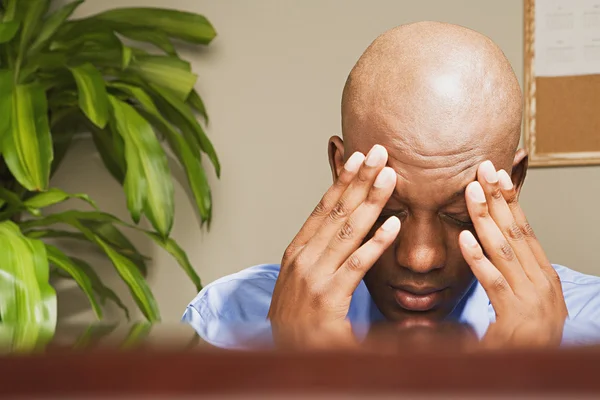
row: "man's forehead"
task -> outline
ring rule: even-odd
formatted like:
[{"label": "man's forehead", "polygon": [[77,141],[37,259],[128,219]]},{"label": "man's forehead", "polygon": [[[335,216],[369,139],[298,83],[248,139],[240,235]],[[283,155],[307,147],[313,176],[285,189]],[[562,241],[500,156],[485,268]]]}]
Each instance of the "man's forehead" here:
[{"label": "man's forehead", "polygon": [[397,184],[394,196],[396,200],[409,204],[416,204],[426,207],[438,207],[464,201],[464,192],[467,185],[475,179],[479,160],[472,159],[464,162],[446,166],[445,168],[425,168],[404,164],[390,157],[388,164],[397,173]]}]

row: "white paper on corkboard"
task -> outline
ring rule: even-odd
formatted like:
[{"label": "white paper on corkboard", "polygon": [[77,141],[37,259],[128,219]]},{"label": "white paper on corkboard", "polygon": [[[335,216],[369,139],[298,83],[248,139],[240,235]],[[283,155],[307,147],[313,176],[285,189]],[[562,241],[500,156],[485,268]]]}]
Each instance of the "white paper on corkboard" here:
[{"label": "white paper on corkboard", "polygon": [[535,55],[534,70],[535,76],[542,77],[575,76],[580,75],[600,74],[600,0],[536,0],[535,7]]}]

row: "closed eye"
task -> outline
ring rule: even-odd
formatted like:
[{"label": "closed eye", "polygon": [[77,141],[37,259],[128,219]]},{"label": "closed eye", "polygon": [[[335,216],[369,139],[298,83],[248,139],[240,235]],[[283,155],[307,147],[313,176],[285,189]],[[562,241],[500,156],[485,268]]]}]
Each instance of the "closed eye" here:
[{"label": "closed eye", "polygon": [[442,216],[450,222],[458,226],[465,227],[472,227],[473,225],[471,219],[467,217],[463,217],[455,216],[447,214],[442,214]]},{"label": "closed eye", "polygon": [[401,221],[409,214],[406,210],[383,210],[380,214],[377,221],[382,223],[389,218],[389,217],[394,216],[398,217]]}]

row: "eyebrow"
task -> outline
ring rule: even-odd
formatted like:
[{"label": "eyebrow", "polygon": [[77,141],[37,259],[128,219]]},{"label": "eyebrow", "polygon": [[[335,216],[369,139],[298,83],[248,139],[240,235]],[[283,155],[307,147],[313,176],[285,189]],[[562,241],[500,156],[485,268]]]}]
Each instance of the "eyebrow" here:
[{"label": "eyebrow", "polygon": [[466,187],[463,188],[457,191],[451,196],[450,197],[446,203],[446,205],[451,203],[455,201],[460,198],[464,198],[466,190]]},{"label": "eyebrow", "polygon": [[[466,190],[466,186],[451,195],[442,207],[448,206],[459,199],[464,199]],[[394,199],[398,201],[402,202],[403,200],[399,194],[395,191],[391,195],[390,199]]]}]

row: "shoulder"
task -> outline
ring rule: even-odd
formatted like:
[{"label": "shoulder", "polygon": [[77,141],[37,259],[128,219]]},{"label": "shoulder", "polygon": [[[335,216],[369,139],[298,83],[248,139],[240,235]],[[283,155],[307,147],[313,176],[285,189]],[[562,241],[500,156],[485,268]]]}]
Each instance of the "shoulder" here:
[{"label": "shoulder", "polygon": [[219,279],[207,285],[198,294],[188,305],[186,311],[195,311],[203,320],[208,321],[215,318],[238,321],[259,318],[266,318],[276,280],[278,276],[280,266],[276,264],[263,264],[251,267]]},{"label": "shoulder", "polygon": [[268,341],[270,337],[270,328],[266,320],[274,287],[279,274],[280,264],[264,264],[251,267],[234,274],[223,277],[207,285],[198,294],[188,305],[182,317],[182,322],[189,324],[198,334],[202,339],[215,346],[226,348],[245,348],[250,343]]},{"label": "shoulder", "polygon": [[570,319],[582,319],[600,321],[600,277],[584,274],[560,265],[553,265],[560,278],[565,299],[569,313]]},{"label": "shoulder", "polygon": [[195,298],[188,304],[181,320],[191,326],[203,340],[215,346],[225,348],[245,348],[250,343],[268,341],[270,337],[270,327],[266,320],[273,292],[280,268],[279,264],[264,264],[248,268],[239,272],[219,279],[211,283],[201,290]]}]

